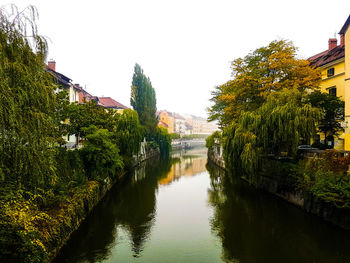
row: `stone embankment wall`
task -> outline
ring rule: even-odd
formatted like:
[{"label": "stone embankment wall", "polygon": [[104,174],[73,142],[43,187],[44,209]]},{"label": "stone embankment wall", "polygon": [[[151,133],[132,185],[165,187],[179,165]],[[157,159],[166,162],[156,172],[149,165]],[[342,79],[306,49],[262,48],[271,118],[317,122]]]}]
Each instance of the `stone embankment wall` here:
[{"label": "stone embankment wall", "polygon": [[210,149],[208,149],[208,160],[209,160],[218,166],[226,170],[225,163],[223,156],[223,150],[221,146],[220,145],[216,145]]},{"label": "stone embankment wall", "polygon": [[[345,209],[339,208],[329,203],[327,203],[321,200],[316,200],[315,196],[310,193],[305,193],[291,186],[287,182],[280,180],[284,176],[261,175],[259,178],[259,183],[258,187],[283,199],[303,209],[307,212],[311,213],[323,218],[325,220],[345,229],[350,229],[350,209]],[[222,149],[220,146],[216,146],[208,150],[208,160],[214,163],[218,166],[226,170],[224,160],[222,154]],[[246,181],[243,177],[242,179]]]}]

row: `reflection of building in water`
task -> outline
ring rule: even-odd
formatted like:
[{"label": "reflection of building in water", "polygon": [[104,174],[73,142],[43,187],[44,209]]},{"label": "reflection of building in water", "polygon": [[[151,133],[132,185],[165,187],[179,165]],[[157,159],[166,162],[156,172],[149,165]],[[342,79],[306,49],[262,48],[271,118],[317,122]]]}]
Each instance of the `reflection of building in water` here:
[{"label": "reflection of building in water", "polygon": [[181,162],[177,162],[172,165],[171,169],[166,178],[161,179],[158,184],[165,185],[169,184],[172,182],[178,179],[182,176],[194,176],[205,171],[206,171],[206,165],[207,159],[204,157],[192,157],[188,158],[181,158]]}]

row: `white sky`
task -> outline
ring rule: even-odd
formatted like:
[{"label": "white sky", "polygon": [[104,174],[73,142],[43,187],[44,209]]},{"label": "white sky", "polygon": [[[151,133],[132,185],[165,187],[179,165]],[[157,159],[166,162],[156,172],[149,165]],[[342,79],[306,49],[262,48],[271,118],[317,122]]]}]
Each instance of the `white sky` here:
[{"label": "white sky", "polygon": [[199,0],[110,0],[91,1],[85,0],[16,0],[10,1],[0,0],[0,5],[14,3],[22,8],[30,4],[37,6],[39,13],[39,33],[50,38],[48,58],[56,60],[56,70],[71,78],[74,82],[87,87],[87,91],[96,96],[110,96],[125,105],[130,106],[130,89],[134,64],[139,63],[151,80],[157,96],[157,108],[183,113],[187,113],[205,117],[210,97],[210,92],[215,86],[226,82],[231,76],[230,63],[233,59],[244,56],[249,52],[276,39],[291,39],[298,48],[300,57],[305,58],[328,49],[328,39],[340,30],[350,13],[350,0],[295,0],[291,1],[275,0],[217,0],[213,1]]}]

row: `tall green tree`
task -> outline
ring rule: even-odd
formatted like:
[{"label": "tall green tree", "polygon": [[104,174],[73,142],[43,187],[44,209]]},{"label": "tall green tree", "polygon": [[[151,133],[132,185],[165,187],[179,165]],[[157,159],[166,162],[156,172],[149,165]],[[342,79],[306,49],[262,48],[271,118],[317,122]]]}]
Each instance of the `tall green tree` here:
[{"label": "tall green tree", "polygon": [[156,96],[155,91],[153,87],[149,78],[145,76],[141,67],[137,64],[135,64],[131,90],[131,97],[130,101],[133,108],[138,114],[141,125],[145,126],[147,132],[153,131],[157,128],[158,120],[156,114]]},{"label": "tall green tree", "polygon": [[141,142],[143,138],[142,128],[139,122],[138,114],[133,110],[127,108],[119,118],[118,122],[115,128],[118,141],[118,145],[120,150],[121,155],[131,156],[139,152],[141,146]]},{"label": "tall green tree", "polygon": [[51,76],[46,72],[44,63],[47,53],[47,45],[45,39],[38,34],[36,24],[37,12],[35,8],[31,6],[20,12],[13,5],[11,11],[6,13],[6,8],[0,8],[0,180],[13,183],[18,187],[26,186],[34,188],[52,184],[55,180],[55,169],[53,157],[53,146],[57,137],[56,128],[53,121],[56,107],[56,98],[54,94],[55,87]]},{"label": "tall green tree", "polygon": [[344,129],[340,123],[344,121],[345,109],[345,102],[338,97],[320,91],[316,91],[311,93],[307,96],[307,100],[312,106],[320,109],[324,114],[322,118],[318,123],[317,127],[319,132],[323,133],[326,139],[335,136],[344,131]]},{"label": "tall green tree", "polygon": [[316,131],[316,124],[322,115],[319,109],[312,107],[306,98],[308,93],[317,89],[320,82],[320,72],[316,69],[310,67],[308,61],[296,58],[296,49],[291,42],[283,41],[273,41],[268,46],[257,49],[243,58],[236,59],[232,64],[233,74],[233,79],[215,89],[212,99],[214,104],[210,109],[210,120],[218,120],[223,130],[222,138],[224,146],[224,154],[227,167],[242,167],[247,173],[252,184],[256,182],[255,173],[259,168],[261,158],[269,154],[279,155],[283,152],[289,156],[295,156],[298,144],[309,141]]},{"label": "tall green tree", "polygon": [[224,127],[231,124],[232,120],[237,120],[243,112],[256,110],[263,104],[271,93],[285,89],[295,88],[304,94],[307,91],[311,91],[318,88],[321,80],[319,70],[310,67],[308,61],[296,58],[296,47],[290,42],[282,40],[271,42],[268,46],[259,48],[254,51],[243,58],[238,58],[233,61],[231,66],[233,79],[222,85],[215,88],[212,94],[211,100],[214,104],[209,110],[210,115],[209,120],[218,120],[220,125]]}]

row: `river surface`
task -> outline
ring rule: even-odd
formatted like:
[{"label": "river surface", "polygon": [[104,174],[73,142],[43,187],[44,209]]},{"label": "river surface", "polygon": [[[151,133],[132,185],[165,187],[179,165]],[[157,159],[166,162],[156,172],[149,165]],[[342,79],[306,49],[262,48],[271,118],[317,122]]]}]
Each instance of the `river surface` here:
[{"label": "river surface", "polygon": [[336,227],[290,204],[271,195],[256,190],[239,179],[229,179],[221,169],[207,164],[207,158],[205,149],[199,149],[186,152],[174,152],[169,161],[153,160],[146,162],[134,171],[120,184],[112,189],[73,235],[54,262],[133,262],[162,263],[186,262],[197,263],[233,262],[250,263],[288,263],[307,262],[311,263],[326,262],[345,263],[350,262],[350,232]]}]

